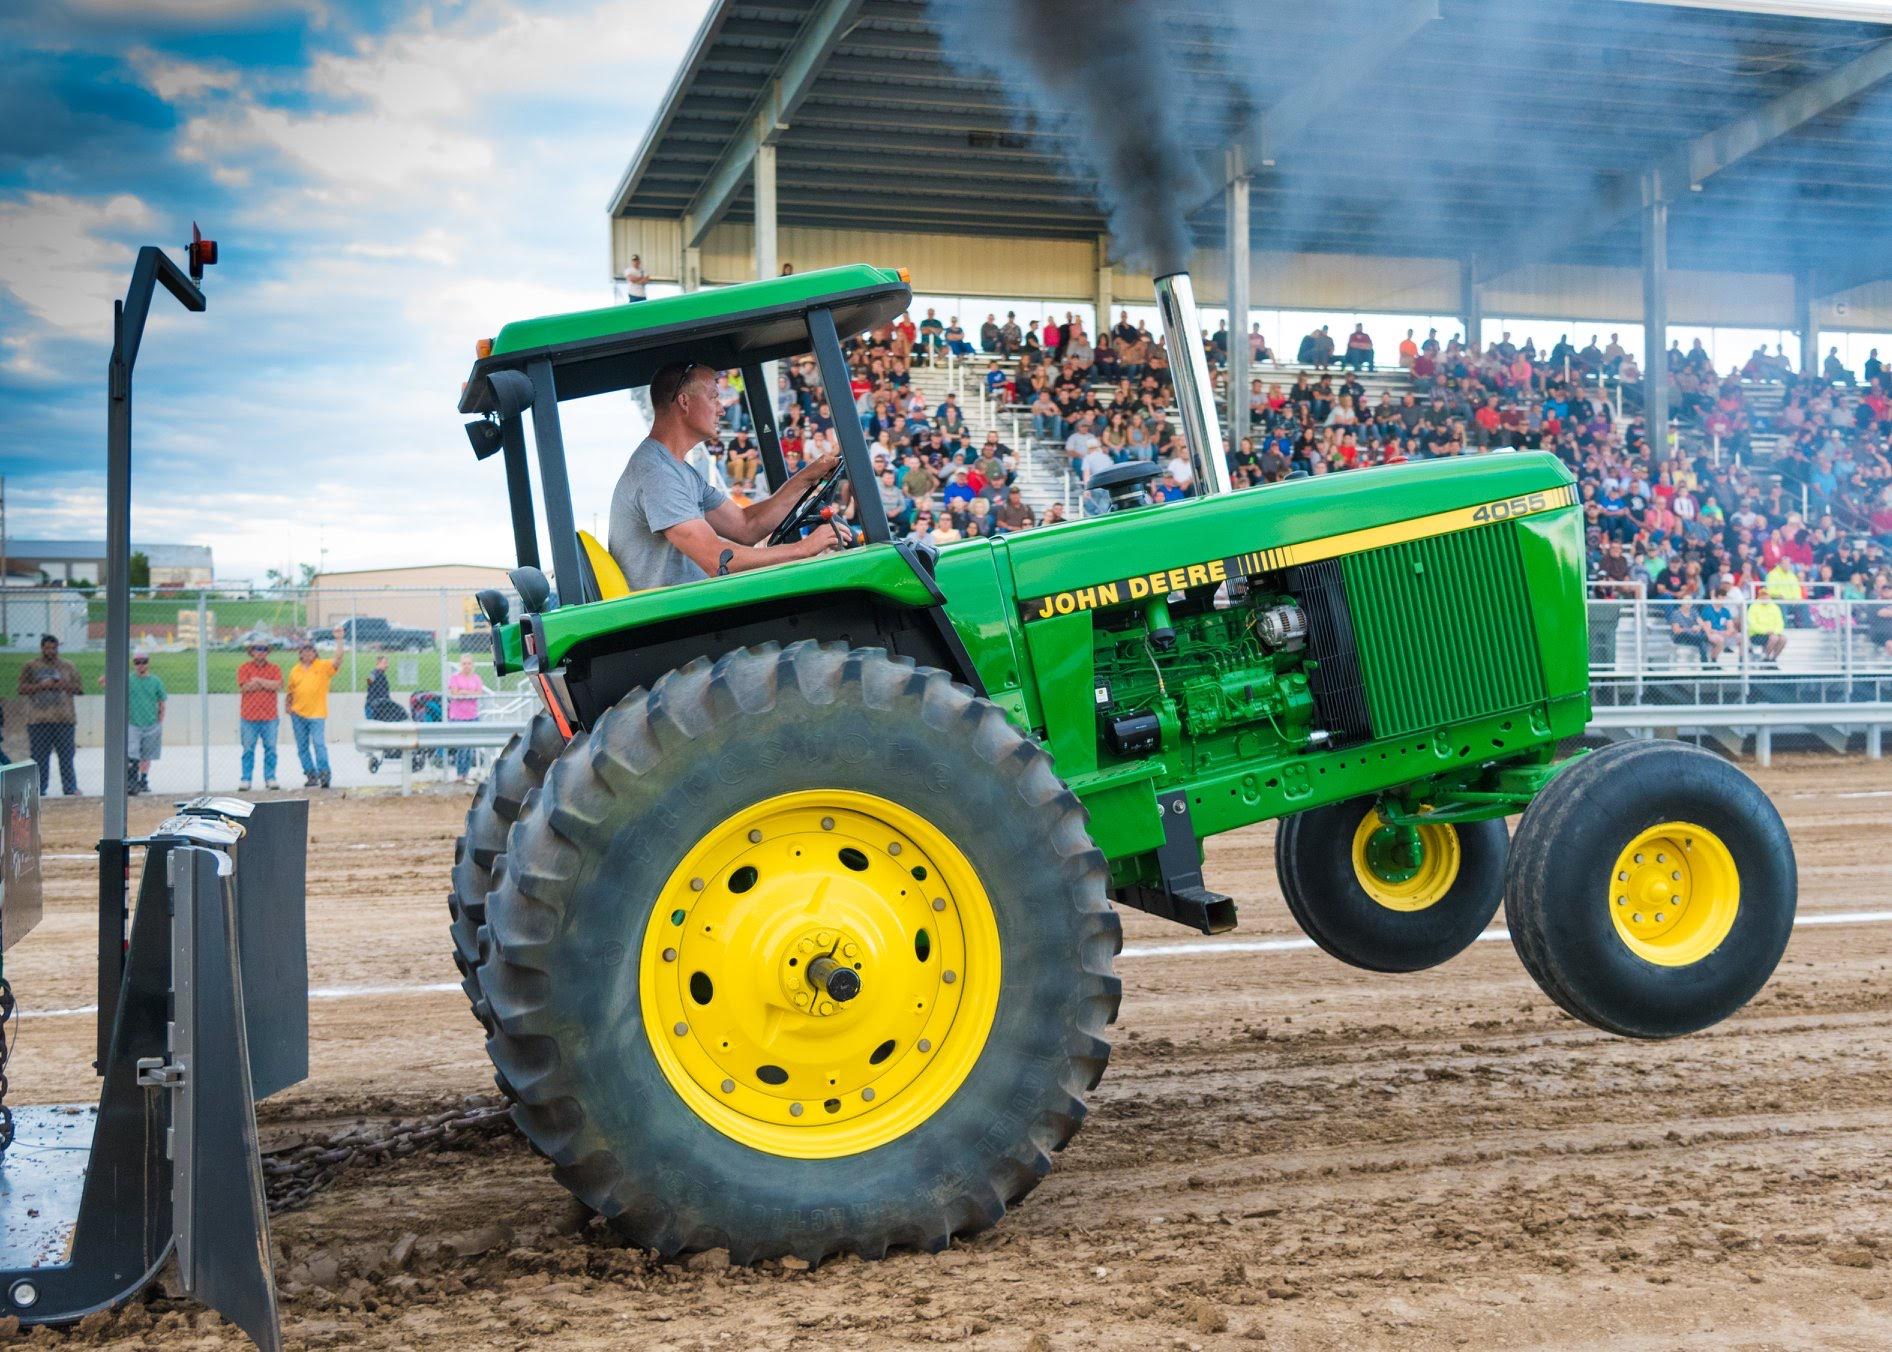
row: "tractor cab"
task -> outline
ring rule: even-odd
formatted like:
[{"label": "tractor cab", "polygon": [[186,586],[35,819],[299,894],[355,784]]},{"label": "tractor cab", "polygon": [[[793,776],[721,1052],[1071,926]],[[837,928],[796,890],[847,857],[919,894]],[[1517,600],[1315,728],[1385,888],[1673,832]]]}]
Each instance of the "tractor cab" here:
[{"label": "tractor cab", "polygon": [[[500,456],[506,477],[521,596],[528,611],[621,598],[629,589],[604,543],[576,528],[559,413],[561,401],[646,387],[660,368],[679,361],[743,374],[745,406],[755,430],[763,470],[772,488],[789,478],[776,428],[772,385],[765,381],[764,364],[812,352],[824,386],[838,402],[850,383],[841,338],[884,324],[908,308],[912,294],[904,272],[855,264],[654,300],[510,323],[491,341],[483,341],[458,405],[463,414],[478,415],[465,426],[477,460]],[[822,488],[832,494],[843,479],[853,487],[859,532],[868,545],[890,541],[890,527],[873,482],[872,462],[859,420],[841,417],[836,427],[842,458],[840,473]],[[524,428],[530,415],[551,558],[541,560]],[[813,500],[790,517],[810,519],[821,503]],[[549,562],[556,589],[539,572]]]}]

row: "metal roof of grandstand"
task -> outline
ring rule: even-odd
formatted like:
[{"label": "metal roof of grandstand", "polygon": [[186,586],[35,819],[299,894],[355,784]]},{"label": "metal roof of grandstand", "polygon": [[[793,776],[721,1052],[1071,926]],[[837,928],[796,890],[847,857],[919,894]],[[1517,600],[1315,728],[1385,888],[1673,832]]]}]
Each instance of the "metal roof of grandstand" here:
[{"label": "metal roof of grandstand", "polygon": [[[1671,187],[1670,255],[1673,266],[1807,273],[1827,292],[1892,271],[1892,26],[1809,16],[1819,6],[1627,0],[1375,0],[1370,6],[1294,2],[1270,17],[1271,47],[1253,54],[1267,97],[1258,128],[1215,125],[1178,89],[1175,107],[1208,164],[1238,135],[1246,139],[1253,176],[1253,245],[1264,249],[1478,258],[1485,277],[1533,260],[1633,264],[1639,257],[1638,213],[1653,172]],[[757,137],[776,144],[780,225],[1091,238],[1106,230],[1095,182],[1070,166],[1068,134],[1032,124],[1014,91],[948,64],[925,0],[716,0],[612,202],[614,216],[683,218],[698,236],[718,219],[752,220],[749,158]],[[1218,6],[1205,0],[1149,0],[1204,59],[1229,37]],[[1224,228],[1220,196],[1210,196],[1191,218],[1199,242],[1219,246]]]}]

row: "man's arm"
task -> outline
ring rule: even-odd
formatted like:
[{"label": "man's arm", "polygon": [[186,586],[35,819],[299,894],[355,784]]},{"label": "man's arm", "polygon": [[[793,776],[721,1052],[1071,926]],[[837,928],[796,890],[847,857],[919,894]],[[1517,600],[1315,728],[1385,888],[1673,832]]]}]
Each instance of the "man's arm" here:
[{"label": "man's arm", "polygon": [[824,523],[802,539],[777,545],[758,545],[730,539],[718,532],[703,518],[695,518],[663,531],[665,538],[712,577],[726,570],[733,573],[814,556],[845,545],[853,538],[847,527],[839,522]]},{"label": "man's arm", "polygon": [[[812,461],[766,498],[742,506],[730,497],[703,517],[715,533],[734,543],[752,546],[761,544],[784,518],[804,491],[840,463],[838,452],[828,452]],[[716,571],[714,564],[705,566],[699,558],[698,563],[713,575]],[[748,567],[762,566],[753,562]],[[732,564],[732,571],[741,570]]]}]

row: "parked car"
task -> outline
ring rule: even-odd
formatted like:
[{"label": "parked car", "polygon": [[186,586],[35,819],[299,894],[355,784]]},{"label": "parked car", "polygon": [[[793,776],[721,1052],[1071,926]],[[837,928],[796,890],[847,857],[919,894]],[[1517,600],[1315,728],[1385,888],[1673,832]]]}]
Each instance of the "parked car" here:
[{"label": "parked car", "polygon": [[353,616],[339,624],[344,642],[353,647],[411,651],[428,651],[436,646],[435,634],[429,630],[400,626],[383,617]]}]

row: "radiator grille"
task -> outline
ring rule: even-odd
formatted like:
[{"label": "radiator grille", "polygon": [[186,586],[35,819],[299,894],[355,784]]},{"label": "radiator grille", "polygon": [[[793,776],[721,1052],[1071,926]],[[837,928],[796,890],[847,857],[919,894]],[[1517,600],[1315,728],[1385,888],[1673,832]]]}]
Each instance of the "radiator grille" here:
[{"label": "radiator grille", "polygon": [[1545,694],[1515,526],[1504,522],[1346,556],[1341,562],[1376,735],[1393,736],[1535,703]]}]

